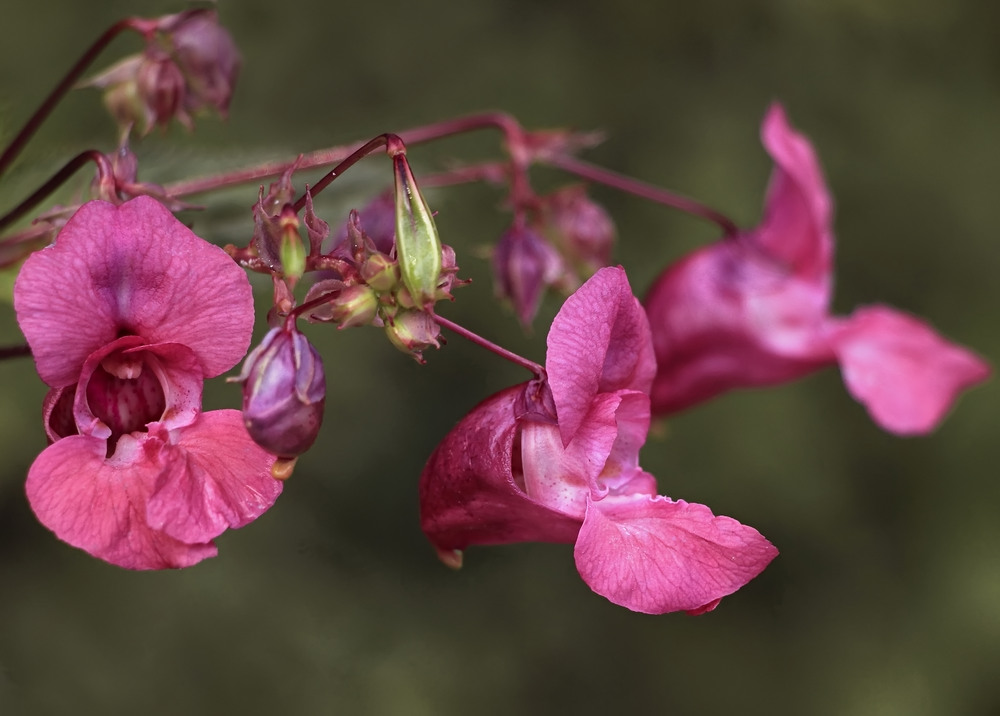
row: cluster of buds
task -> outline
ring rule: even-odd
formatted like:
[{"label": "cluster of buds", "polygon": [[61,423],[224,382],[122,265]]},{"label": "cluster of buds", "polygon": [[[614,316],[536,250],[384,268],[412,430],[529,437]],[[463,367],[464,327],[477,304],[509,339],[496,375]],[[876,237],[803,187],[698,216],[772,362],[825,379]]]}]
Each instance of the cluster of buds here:
[{"label": "cluster of buds", "polygon": [[[340,240],[328,256],[337,263],[330,270],[331,276],[316,282],[309,290],[304,306],[315,305],[305,315],[312,322],[332,322],[343,328],[368,325],[383,327],[391,343],[421,362],[423,349],[440,346],[440,330],[429,311],[437,300],[452,299],[452,287],[466,283],[456,277],[455,250],[438,242],[431,217],[427,214],[433,233],[414,233],[417,239],[428,244],[416,259],[408,261],[403,258],[406,254],[398,240],[386,242],[384,234],[372,236],[364,228],[369,222],[376,227],[384,227],[386,213],[392,210],[383,197],[377,197],[362,213],[352,209]],[[396,237],[402,233],[397,218]],[[403,232],[408,231],[408,224],[404,223]],[[421,268],[421,260],[428,264]]]},{"label": "cluster of buds", "polygon": [[[310,191],[296,203],[291,178],[298,164],[290,166],[265,194],[262,188],[253,210],[255,229],[250,245],[244,249],[228,246],[228,253],[248,268],[271,275],[276,290],[270,315],[272,330],[249,355],[237,380],[243,384],[243,418],[248,431],[256,443],[282,458],[276,465],[275,476],[288,477],[296,457],[311,447],[320,430],[326,391],[321,356],[294,324],[300,315],[312,322],[333,322],[341,328],[369,325],[383,327],[391,343],[423,363],[422,350],[439,346],[440,329],[432,315],[435,301],[452,298],[451,290],[458,282],[454,250],[440,243],[431,213],[417,185],[403,152],[394,153],[395,196],[379,196],[360,213],[354,209],[331,247],[323,248],[330,235],[330,226],[316,215]],[[321,277],[310,286],[302,304],[296,306],[292,289],[310,271]],[[375,238],[365,232],[360,216],[375,229]],[[309,239],[304,242],[300,231],[303,223]],[[298,205],[305,213],[300,222]]]},{"label": "cluster of buds", "polygon": [[537,220],[530,222],[516,220],[513,226],[501,236],[493,252],[493,266],[497,296],[511,303],[518,318],[525,327],[531,324],[547,287],[569,294],[601,267],[608,265],[616,234],[613,221],[601,206],[588,197],[583,185],[572,185],[545,196],[532,199],[532,212]]},{"label": "cluster of buds", "polygon": [[122,127],[137,127],[141,134],[147,134],[155,126],[165,126],[174,118],[188,128],[192,127],[191,115],[209,108],[226,115],[241,63],[240,55],[229,33],[219,25],[215,11],[202,9],[188,11],[151,20],[132,19],[130,26],[145,36],[146,46],[142,52],[125,58],[90,80],[87,85],[103,89],[105,104]]}]

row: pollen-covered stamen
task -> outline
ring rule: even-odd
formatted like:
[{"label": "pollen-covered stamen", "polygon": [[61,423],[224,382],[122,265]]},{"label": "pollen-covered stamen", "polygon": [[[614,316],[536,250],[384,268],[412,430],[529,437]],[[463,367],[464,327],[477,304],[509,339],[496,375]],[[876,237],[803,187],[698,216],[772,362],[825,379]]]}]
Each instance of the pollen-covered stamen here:
[{"label": "pollen-covered stamen", "polygon": [[163,388],[155,370],[143,370],[143,364],[146,359],[144,354],[123,355],[120,351],[105,358],[91,376],[86,388],[87,401],[93,415],[112,431],[108,441],[107,455],[114,454],[118,439],[123,435],[145,430],[147,424],[159,420],[166,409],[166,400]]}]

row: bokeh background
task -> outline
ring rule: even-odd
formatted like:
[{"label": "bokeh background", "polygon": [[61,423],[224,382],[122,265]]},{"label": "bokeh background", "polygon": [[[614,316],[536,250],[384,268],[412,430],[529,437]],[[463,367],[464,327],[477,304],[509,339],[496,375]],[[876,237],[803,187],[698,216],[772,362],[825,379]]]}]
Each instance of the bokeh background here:
[{"label": "bokeh background", "polygon": [[[900,439],[880,432],[844,390],[835,369],[781,388],[730,394],[661,425],[641,456],[668,495],[698,502],[759,528],[782,552],[761,576],[706,617],[634,615],[592,594],[575,573],[569,545],[531,545],[470,549],[459,573],[440,566],[418,529],[416,482],[424,461],[443,434],[481,398],[524,377],[517,369],[454,338],[422,368],[392,349],[378,332],[313,327],[327,364],[329,396],[321,444],[302,459],[276,507],[253,525],[219,538],[220,557],[181,572],[133,573],[108,566],[59,542],[34,520],[22,493],[26,470],[44,444],[39,412],[44,389],[27,359],[0,362],[0,714],[559,714],[1000,714],[1000,459],[996,381],[965,396],[941,429],[928,438]],[[175,127],[137,144],[144,179],[165,181],[342,143],[481,110],[505,109],[531,127],[604,128],[609,139],[586,158],[702,199],[747,226],[757,222],[770,166],[756,133],[768,103],[779,99],[817,147],[837,202],[837,310],[879,300],[912,311],[994,361],[1000,356],[997,213],[1000,166],[1000,7],[975,1],[859,0],[679,3],[507,0],[352,3],[315,0],[228,0],[219,9],[245,55],[244,71],[227,124],[205,118],[190,135]],[[150,15],[182,9],[174,2],[34,0],[6,4],[0,24],[0,129],[8,137],[93,37],[126,13]],[[549,299],[530,337],[493,301],[488,266],[479,255],[508,222],[496,189],[476,185],[431,194],[445,241],[457,247],[463,275],[475,278],[445,314],[538,361],[558,298]],[[639,295],[668,261],[717,236],[712,226],[600,187],[592,193],[613,212],[621,234],[617,254]],[[68,97],[5,181],[0,208],[9,207],[72,154],[89,147],[111,150],[116,133],[90,89]],[[210,210],[186,217],[214,241],[247,241],[256,186],[204,199]],[[332,222],[389,178],[389,163],[374,158],[324,195],[320,210]],[[418,168],[498,155],[498,136],[487,132],[411,152]],[[237,405],[239,389],[219,381],[209,391],[208,406]],[[1,343],[20,340],[9,303],[0,304]],[[132,37],[117,40],[98,67],[141,46]],[[565,181],[556,172],[537,170],[539,189]]]}]

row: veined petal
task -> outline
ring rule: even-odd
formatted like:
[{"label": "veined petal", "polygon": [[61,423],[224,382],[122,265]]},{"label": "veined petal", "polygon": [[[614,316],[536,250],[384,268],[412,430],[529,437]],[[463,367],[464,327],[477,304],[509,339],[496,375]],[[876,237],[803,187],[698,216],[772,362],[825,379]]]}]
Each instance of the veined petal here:
[{"label": "veined petal", "polygon": [[203,413],[190,425],[171,432],[171,445],[164,449],[164,468],[159,475],[147,504],[145,516],[151,526],[185,542],[204,542],[216,537],[228,528],[238,528],[256,519],[273,504],[282,490],[282,482],[270,476],[275,457],[255,444],[244,427],[240,411],[218,410]]},{"label": "veined petal", "polygon": [[420,479],[419,491],[422,529],[439,551],[463,550],[470,545],[500,544],[531,541],[568,543],[575,541],[580,521],[534,502],[516,482],[513,461],[516,430],[515,408],[524,385],[519,385],[496,394],[477,406],[445,437],[428,460]]},{"label": "veined petal", "polygon": [[105,460],[106,441],[94,437],[75,435],[59,440],[45,449],[36,459],[29,470],[26,487],[29,502],[38,519],[64,541],[110,563],[129,569],[157,569],[187,567],[216,554],[216,547],[209,542],[184,543],[150,527],[145,517],[145,502],[161,469],[154,455],[147,454],[142,441],[130,436],[121,437],[114,460]]},{"label": "veined petal", "polygon": [[547,339],[546,366],[555,403],[563,442],[567,445],[584,420],[592,400],[597,393],[628,389],[648,391],[656,370],[648,324],[645,314],[633,295],[624,271],[619,267],[608,267],[600,270],[567,299],[554,320]]},{"label": "veined petal", "polygon": [[628,497],[611,497],[590,503],[575,549],[576,565],[583,579],[594,591],[614,603],[639,612],[657,614],[681,610],[699,612],[712,608],[717,600],[736,591],[761,572],[777,554],[777,550],[755,530],[727,517],[716,517],[706,506],[671,500],[660,496],[637,495]]},{"label": "veined petal", "polygon": [[839,362],[846,387],[853,397],[866,406],[873,420],[884,429],[902,435],[924,434],[936,428],[963,390],[986,380],[990,373],[988,364],[972,352],[943,338],[925,323],[907,314],[882,306],[874,306],[856,310],[851,316],[833,323],[831,341]]},{"label": "veined petal", "polygon": [[223,250],[197,237],[156,200],[142,195],[119,206],[96,200],[83,205],[61,230],[54,244],[29,256],[18,277],[14,293],[18,322],[30,345],[41,378],[56,388],[75,383],[86,357],[123,335],[139,335],[148,343],[182,343],[193,350],[208,378],[228,370],[244,355],[249,344],[254,319],[251,289],[246,275]]}]

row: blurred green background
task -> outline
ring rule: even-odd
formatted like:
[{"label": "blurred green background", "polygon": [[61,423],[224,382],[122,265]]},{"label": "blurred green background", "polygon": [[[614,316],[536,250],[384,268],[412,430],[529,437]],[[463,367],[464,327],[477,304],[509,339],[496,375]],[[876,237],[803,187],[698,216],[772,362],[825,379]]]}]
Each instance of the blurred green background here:
[{"label": "blurred green background", "polygon": [[[641,458],[665,491],[753,525],[777,545],[782,555],[758,578],[705,617],[635,615],[596,596],[577,578],[569,545],[532,545],[471,549],[457,574],[440,565],[418,529],[416,484],[423,462],[450,426],[488,393],[525,378],[518,370],[455,339],[420,368],[371,331],[311,328],[326,360],[330,396],[320,445],[303,458],[277,505],[257,523],[219,538],[220,557],[182,572],[132,573],[106,565],[57,541],[35,521],[23,496],[23,476],[45,442],[39,415],[44,388],[28,360],[0,362],[0,714],[607,714],[999,714],[1000,710],[1000,498],[997,381],[968,394],[937,434],[902,440],[881,432],[846,394],[835,369],[778,389],[731,394],[671,420],[646,446]],[[677,3],[509,0],[355,3],[238,1],[221,2],[220,12],[244,52],[245,66],[227,124],[205,118],[190,136],[175,126],[136,145],[145,179],[166,181],[395,131],[473,111],[507,109],[530,127],[568,126],[606,129],[609,140],[587,158],[702,199],[747,226],[756,223],[770,166],[756,133],[769,102],[784,101],[793,122],[815,142],[837,202],[837,310],[882,301],[924,316],[947,335],[994,360],[1000,353],[997,212],[1000,177],[1000,7],[989,3],[876,0]],[[170,2],[34,0],[5,6],[0,47],[0,128],[8,138],[90,40],[126,13],[149,15],[182,9]],[[508,220],[492,187],[458,187],[430,195],[445,241],[457,247],[462,274],[476,279],[443,313],[534,359],[543,359],[545,327],[560,303],[550,298],[531,337],[494,304],[487,265],[475,252],[501,234]],[[619,223],[618,258],[640,296],[667,261],[715,237],[712,227],[634,198],[594,189]],[[69,96],[4,182],[4,210],[82,148],[112,149],[116,134],[92,89]],[[200,233],[220,242],[248,240],[256,186],[247,186],[188,216]],[[390,176],[386,160],[373,159],[323,196],[320,211],[332,222]],[[495,156],[499,139],[488,132],[411,152],[419,171],[456,159]],[[207,397],[209,407],[238,404],[238,389],[218,381]],[[8,305],[0,305],[2,344],[21,340]],[[140,47],[131,37],[117,40],[97,67]],[[562,181],[554,171],[536,170],[539,188]]]}]

